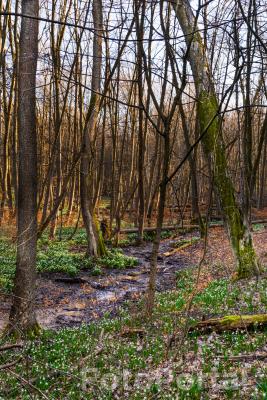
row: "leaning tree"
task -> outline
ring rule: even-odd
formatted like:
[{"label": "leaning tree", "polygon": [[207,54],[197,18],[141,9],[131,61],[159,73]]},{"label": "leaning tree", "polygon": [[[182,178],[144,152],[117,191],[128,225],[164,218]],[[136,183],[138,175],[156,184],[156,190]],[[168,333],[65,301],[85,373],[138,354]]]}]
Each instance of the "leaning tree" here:
[{"label": "leaning tree", "polygon": [[248,276],[260,272],[260,266],[254,249],[249,225],[244,218],[242,212],[236,200],[234,186],[228,170],[225,148],[222,135],[221,126],[221,119],[219,113],[219,103],[215,90],[209,63],[209,59],[191,6],[189,0],[178,0],[173,3],[173,7],[181,28],[185,37],[185,42],[189,49],[188,53],[188,57],[194,80],[197,102],[197,115],[199,122],[200,130],[203,134],[202,142],[205,154],[213,170],[215,190],[220,203],[232,248],[237,264],[237,273],[240,278]]}]

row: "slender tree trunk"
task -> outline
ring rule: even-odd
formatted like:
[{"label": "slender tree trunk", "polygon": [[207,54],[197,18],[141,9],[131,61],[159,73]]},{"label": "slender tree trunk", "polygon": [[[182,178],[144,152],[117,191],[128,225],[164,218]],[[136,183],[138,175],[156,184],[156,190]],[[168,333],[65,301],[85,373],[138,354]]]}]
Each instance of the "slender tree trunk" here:
[{"label": "slender tree trunk", "polygon": [[[37,224],[37,151],[36,128],[35,106],[36,100],[35,88],[36,84],[36,72],[38,52],[38,22],[36,19],[22,18],[19,50],[18,91],[18,148],[19,156],[18,179],[18,224],[17,247],[17,259],[13,302],[10,314],[10,330],[18,333],[36,330],[37,326],[35,311],[36,256]],[[22,0],[22,14],[38,17],[38,0]]]},{"label": "slender tree trunk", "polygon": [[92,148],[91,147],[91,138],[94,133],[99,111],[100,101],[99,90],[100,92],[101,76],[102,44],[102,39],[100,31],[103,30],[103,26],[102,5],[100,0],[93,0],[93,15],[95,34],[94,33],[93,56],[92,79],[92,90],[88,113],[88,120],[84,132],[82,140],[81,168],[80,173],[80,194],[82,215],[87,234],[88,243],[86,252],[88,256],[97,256],[106,252],[102,236],[99,229],[97,222],[93,215],[93,196],[92,183],[90,179],[90,164]]},{"label": "slender tree trunk", "polygon": [[267,151],[267,139],[265,142],[262,159],[261,175],[260,180],[260,190],[258,203],[258,207],[259,209],[264,207],[264,194],[266,182],[265,178],[266,176],[266,169]]},{"label": "slender tree trunk", "polygon": [[144,19],[145,7],[144,9],[145,2],[143,3],[142,12],[140,20],[139,19],[139,5],[137,1],[135,13],[138,43],[137,44],[137,70],[138,92],[138,103],[139,107],[138,114],[138,195],[139,199],[138,216],[138,236],[137,243],[142,245],[143,239],[145,216],[145,203],[144,180],[144,161],[145,145],[144,134],[143,111],[142,107],[143,103],[143,80],[142,75],[143,71],[142,60],[142,49],[143,31]]},{"label": "slender tree trunk", "polygon": [[[197,179],[197,175],[196,158],[195,153],[189,155],[188,160],[190,168],[191,176],[191,189],[192,201],[191,199],[192,205],[192,219],[194,223],[197,218],[199,225],[199,229],[201,237],[204,237],[205,233],[205,226],[201,214],[199,206],[198,186]],[[187,150],[189,150],[191,146],[190,142],[189,131],[183,106],[181,100],[179,103],[179,107],[182,123],[183,129],[183,133]]]},{"label": "slender tree trunk", "polygon": [[148,285],[146,303],[146,314],[150,317],[153,311],[155,298],[156,281],[157,273],[157,261],[159,250],[162,229],[164,217],[165,203],[166,199],[167,185],[167,181],[169,169],[170,151],[169,126],[165,131],[164,140],[163,165],[163,169],[162,178],[159,191],[159,201],[157,218],[156,237],[153,243],[152,252],[151,251],[150,270],[149,281]]}]

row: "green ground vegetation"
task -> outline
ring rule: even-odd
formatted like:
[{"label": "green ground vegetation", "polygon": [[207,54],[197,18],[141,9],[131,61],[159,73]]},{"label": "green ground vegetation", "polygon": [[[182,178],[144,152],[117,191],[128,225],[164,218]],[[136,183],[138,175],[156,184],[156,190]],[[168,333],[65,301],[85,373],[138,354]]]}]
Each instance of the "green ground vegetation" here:
[{"label": "green ground vegetation", "polygon": [[[79,271],[84,269],[89,270],[92,274],[97,275],[102,273],[103,268],[119,268],[121,269],[137,265],[137,260],[133,257],[123,255],[120,249],[109,249],[106,255],[97,259],[85,257],[85,248],[82,247],[87,245],[85,229],[79,228],[72,238],[73,228],[63,228],[56,233],[56,239],[50,240],[46,234],[38,241],[37,260],[37,268],[38,272],[61,272],[73,276],[77,275]],[[16,251],[15,244],[9,239],[1,236],[0,243],[0,288],[9,291],[12,287],[16,263]]]},{"label": "green ground vegetation", "polygon": [[[240,314],[262,313],[267,307],[267,279],[263,278],[258,282],[253,278],[243,281],[234,282],[226,278],[213,280],[194,297],[188,321],[185,312],[190,297],[194,290],[196,269],[178,272],[176,290],[157,294],[155,312],[153,318],[148,324],[139,312],[142,308],[142,301],[135,307],[128,303],[118,318],[112,319],[107,315],[99,322],[73,329],[64,329],[57,331],[44,331],[39,338],[25,340],[23,349],[0,352],[0,365],[18,359],[11,372],[7,370],[0,371],[0,395],[2,399],[42,399],[41,391],[48,399],[130,399],[134,400],[153,399],[230,399],[234,398],[263,399],[267,397],[267,362],[258,360],[256,354],[266,351],[267,330],[241,331],[205,334],[193,332],[184,336],[182,334],[186,325],[192,326],[197,321],[207,317]],[[126,328],[139,330],[143,334],[122,335]],[[168,343],[174,332],[178,335],[173,343],[169,348]],[[22,383],[21,378],[31,382],[32,387]],[[2,345],[8,339],[2,339]]]}]

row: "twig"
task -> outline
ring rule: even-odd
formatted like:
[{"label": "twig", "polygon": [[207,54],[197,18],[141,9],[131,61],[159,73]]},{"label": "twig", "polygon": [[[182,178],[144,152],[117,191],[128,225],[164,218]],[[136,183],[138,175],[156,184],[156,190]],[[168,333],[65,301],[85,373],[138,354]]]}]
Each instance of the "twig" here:
[{"label": "twig", "polygon": [[19,343],[14,343],[16,344],[10,344],[4,345],[0,347],[0,352],[3,351],[9,350],[15,348],[23,348],[23,344]]},{"label": "twig", "polygon": [[[227,357],[227,360],[234,361],[241,361],[245,359],[246,360],[252,360],[256,359],[259,360],[263,360],[267,358],[267,353],[262,353],[264,354],[246,354],[234,356]],[[226,356],[220,356],[217,358],[224,359],[225,359]]]},{"label": "twig", "polygon": [[8,363],[1,365],[0,366],[0,370],[8,369],[17,364],[22,358],[22,356],[17,359],[9,363]]},{"label": "twig", "polygon": [[23,377],[11,370],[8,371],[13,375],[19,380],[23,383],[22,384],[28,385],[31,389],[39,393],[44,399],[49,400],[49,399],[40,389],[35,386],[29,381],[23,378]]}]

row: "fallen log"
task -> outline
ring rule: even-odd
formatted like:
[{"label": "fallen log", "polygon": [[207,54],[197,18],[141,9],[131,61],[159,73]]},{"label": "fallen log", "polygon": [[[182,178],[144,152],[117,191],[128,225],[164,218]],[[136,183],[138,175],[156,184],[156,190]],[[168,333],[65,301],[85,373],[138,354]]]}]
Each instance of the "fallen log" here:
[{"label": "fallen log", "polygon": [[[162,231],[177,231],[191,229],[197,229],[200,227],[197,225],[171,225],[169,226],[164,226],[162,227]],[[125,234],[137,233],[138,232],[138,228],[136,227],[132,228],[128,228],[122,229],[121,228],[120,233]],[[156,232],[157,227],[144,227],[144,232]]]},{"label": "fallen log", "polygon": [[182,243],[174,248],[173,250],[163,253],[163,256],[168,257],[179,252],[180,251],[198,242],[200,240],[198,239],[194,239],[187,241],[184,243]]},{"label": "fallen log", "polygon": [[179,252],[180,251],[190,246],[194,243],[196,242],[189,242],[187,243],[186,243],[168,252],[163,253],[163,256],[168,257]]},{"label": "fallen log", "polygon": [[[167,231],[165,230],[171,231],[192,230],[200,228],[198,224],[185,224],[183,225],[174,225],[164,226],[162,227],[162,231]],[[136,227],[132,227],[134,228],[125,228],[120,230],[120,233],[123,234],[137,233],[138,232],[138,228]],[[213,222],[209,223],[209,228],[223,227],[223,223],[222,221],[218,222],[213,223]],[[251,225],[258,224],[267,224],[267,220],[265,219],[261,219],[263,220],[254,220]],[[144,227],[144,232],[154,232],[156,231],[156,227]]]},{"label": "fallen log", "polygon": [[213,332],[218,332],[218,333],[226,331],[244,330],[248,330],[252,329],[256,327],[261,329],[267,326],[267,314],[257,314],[253,315],[230,315],[219,318],[213,318],[196,323],[194,326],[190,327],[189,332],[196,331],[200,331],[204,333]]},{"label": "fallen log", "polygon": [[[267,353],[256,353],[252,354],[243,354],[235,356],[228,356],[227,359],[228,361],[232,361],[237,362],[244,361],[263,360],[267,359]],[[220,359],[224,360],[225,358],[225,356],[216,356]]]}]

